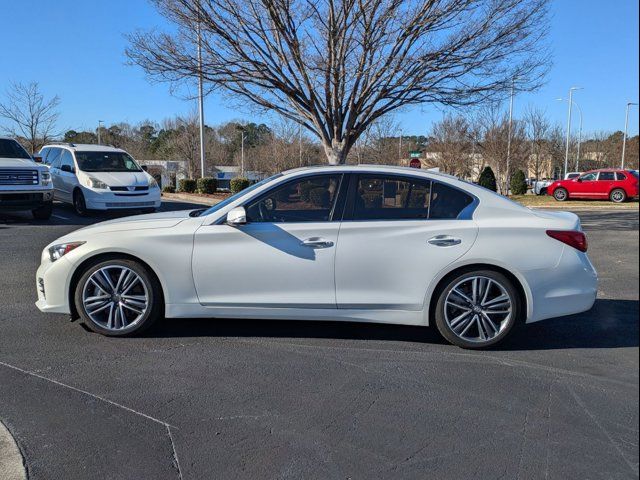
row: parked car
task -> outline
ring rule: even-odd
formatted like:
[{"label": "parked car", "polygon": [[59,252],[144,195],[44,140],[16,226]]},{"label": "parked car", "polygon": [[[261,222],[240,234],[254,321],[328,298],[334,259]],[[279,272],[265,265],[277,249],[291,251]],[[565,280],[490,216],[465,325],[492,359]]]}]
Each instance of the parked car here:
[{"label": "parked car", "polygon": [[[537,195],[547,195],[549,186],[554,183],[554,180],[546,178],[540,181],[534,182],[533,188],[533,192]],[[581,175],[581,172],[568,172],[564,178],[566,180],[575,178]]]},{"label": "parked car", "polygon": [[31,211],[34,218],[44,220],[49,219],[52,213],[53,191],[49,170],[35,161],[41,158],[37,156],[33,157],[14,139],[0,136],[0,211],[19,211],[24,210]]},{"label": "parked car", "polygon": [[576,214],[533,211],[492,192],[447,175],[410,168],[373,166],[346,166],[296,169],[266,179],[208,209],[128,217],[92,225],[59,238],[44,248],[37,273],[38,307],[43,312],[63,313],[81,318],[91,330],[110,337],[140,333],[163,316],[170,318],[194,317],[329,320],[436,326],[447,340],[466,349],[484,347],[503,341],[517,325],[590,310],[597,295],[597,275],[587,256],[587,242]]},{"label": "parked car", "polygon": [[141,209],[147,213],[155,211],[161,205],[161,194],[156,180],[150,175],[124,150],[108,146],[66,143],[46,145],[40,151],[44,164],[49,166],[53,183],[55,199],[62,202],[72,204],[79,215],[85,215],[92,210]]},{"label": "parked car", "polygon": [[590,171],[570,180],[557,181],[548,187],[548,194],[553,196],[558,201],[564,201],[571,198],[592,199],[608,199],[616,203],[621,203],[630,198],[634,198],[638,196],[638,178],[629,171],[625,170],[609,169],[603,169]]}]

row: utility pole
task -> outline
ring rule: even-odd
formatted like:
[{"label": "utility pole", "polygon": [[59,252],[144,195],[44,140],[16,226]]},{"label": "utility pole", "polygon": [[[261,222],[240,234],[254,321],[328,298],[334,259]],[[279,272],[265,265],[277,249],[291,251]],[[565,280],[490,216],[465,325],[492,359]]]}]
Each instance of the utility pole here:
[{"label": "utility pole", "polygon": [[506,188],[505,190],[506,196],[509,196],[510,176],[509,178],[510,170],[510,161],[511,151],[512,133],[513,111],[515,84],[515,79],[513,79],[512,82],[510,98],[508,129],[507,153],[506,164]]},{"label": "utility pole", "polygon": [[241,177],[244,177],[244,167],[245,163],[244,150],[245,137],[245,133],[244,126],[241,130]]},{"label": "utility pole", "polygon": [[200,148],[201,178],[205,177],[205,158],[204,135],[204,116],[203,93],[202,59],[201,36],[201,24],[199,20],[197,34],[198,34],[197,43],[198,63],[199,67],[198,80],[198,94],[199,116],[199,126]]},{"label": "utility pole", "polygon": [[621,163],[621,169],[625,169],[625,162],[626,144],[628,129],[629,112],[630,106],[636,106],[639,104],[632,102],[628,102],[626,107],[625,126],[623,139],[623,143]]},{"label": "utility pole", "polygon": [[[578,111],[579,115],[579,131],[578,136],[577,155],[575,165],[575,169],[577,173],[579,170],[579,164],[581,152],[582,135],[583,127],[583,114],[581,109],[578,103],[572,100],[572,105],[576,107]],[[564,101],[564,98],[558,98],[557,101]]]},{"label": "utility pole", "polygon": [[399,145],[398,150],[398,159],[399,161],[402,160],[402,138],[403,136],[402,129],[400,129]]},{"label": "utility pole", "polygon": [[101,124],[104,123],[102,120],[98,120],[97,140],[99,146],[100,144],[101,146],[101,128],[102,130]]},{"label": "utility pole", "polygon": [[302,125],[299,125],[299,166],[302,166]]},{"label": "utility pole", "polygon": [[569,103],[567,128],[566,143],[565,156],[564,169],[564,173],[563,178],[566,177],[568,170],[568,164],[570,144],[571,128],[572,113],[573,101],[573,91],[582,89],[582,87],[571,87],[569,91]]}]

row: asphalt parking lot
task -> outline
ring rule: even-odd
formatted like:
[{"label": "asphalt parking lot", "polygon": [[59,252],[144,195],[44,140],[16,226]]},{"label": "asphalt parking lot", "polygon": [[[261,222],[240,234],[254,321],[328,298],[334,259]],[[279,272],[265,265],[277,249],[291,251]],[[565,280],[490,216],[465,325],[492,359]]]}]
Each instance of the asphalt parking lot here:
[{"label": "asphalt parking lot", "polygon": [[[426,478],[531,479],[638,478],[638,211],[615,212],[604,210],[579,213],[589,237],[591,258],[601,277],[599,299],[591,312],[530,325],[499,349],[474,353],[447,345],[433,329],[376,325],[291,322],[168,320],[142,338],[108,339],[91,333],[61,315],[43,315],[35,307],[34,275],[42,248],[58,236],[107,216],[81,220],[69,209],[57,205],[51,222],[36,222],[25,216],[0,216],[0,420],[12,431],[25,458],[30,479],[199,479],[210,478],[267,479]],[[187,204],[165,203],[164,209],[190,208]]]}]

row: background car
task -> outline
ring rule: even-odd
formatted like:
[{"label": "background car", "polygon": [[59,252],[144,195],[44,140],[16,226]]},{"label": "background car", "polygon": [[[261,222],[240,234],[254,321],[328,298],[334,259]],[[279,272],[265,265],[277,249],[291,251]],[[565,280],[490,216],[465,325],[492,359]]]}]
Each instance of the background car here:
[{"label": "background car", "polygon": [[49,170],[35,161],[40,159],[39,155],[32,157],[15,139],[0,136],[0,211],[15,211],[30,210],[34,218],[44,220],[49,219],[52,213],[53,193],[51,177]]},{"label": "background car", "polygon": [[46,145],[40,151],[44,164],[49,166],[53,183],[55,199],[59,201],[72,204],[79,215],[86,215],[90,210],[141,209],[148,213],[156,210],[161,205],[161,194],[156,180],[141,168],[133,158],[124,150],[108,146],[66,143]]},{"label": "background car", "polygon": [[38,308],[44,312],[66,313],[82,319],[90,329],[108,336],[130,335],[143,331],[160,318],[201,317],[356,321],[413,325],[435,325],[449,342],[469,349],[498,344],[519,324],[586,311],[595,303],[598,278],[587,256],[586,238],[576,214],[533,211],[490,191],[447,175],[398,167],[346,167],[302,168],[269,178],[208,209],[131,217],[95,224],[59,238],[44,249],[37,274]]},{"label": "background car", "polygon": [[[537,195],[548,195],[548,187],[556,181],[551,179],[546,178],[540,181],[535,181],[532,188],[534,193]],[[579,177],[581,174],[581,172],[568,172],[563,179],[567,180]]]},{"label": "background car", "polygon": [[628,199],[638,197],[638,178],[629,171],[625,170],[607,169],[600,169],[587,172],[574,179],[555,182],[548,187],[548,194],[552,196],[558,201],[565,201],[572,198],[585,199],[608,199],[616,203],[623,203]]}]

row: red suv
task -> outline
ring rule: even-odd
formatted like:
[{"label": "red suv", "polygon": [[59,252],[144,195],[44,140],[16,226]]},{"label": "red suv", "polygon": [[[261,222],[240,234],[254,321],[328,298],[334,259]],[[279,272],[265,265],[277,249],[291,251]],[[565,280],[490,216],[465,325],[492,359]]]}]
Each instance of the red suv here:
[{"label": "red suv", "polygon": [[570,198],[593,199],[608,199],[616,203],[621,203],[630,198],[634,198],[638,196],[638,177],[632,172],[627,170],[609,169],[587,171],[578,177],[573,179],[557,181],[550,185],[547,190],[548,194],[553,196],[558,201],[564,201]]}]

